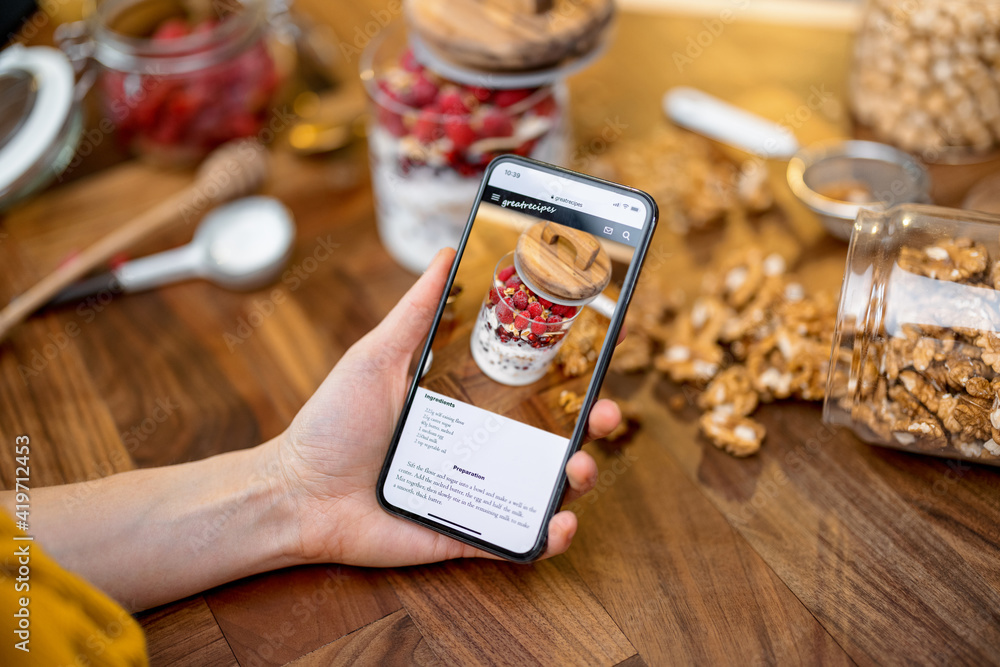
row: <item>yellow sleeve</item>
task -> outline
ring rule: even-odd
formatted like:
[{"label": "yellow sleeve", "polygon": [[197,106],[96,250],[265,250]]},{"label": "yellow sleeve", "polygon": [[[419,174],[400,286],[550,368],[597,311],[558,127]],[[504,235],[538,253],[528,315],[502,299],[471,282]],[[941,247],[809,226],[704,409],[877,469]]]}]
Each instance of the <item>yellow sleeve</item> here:
[{"label": "yellow sleeve", "polygon": [[12,519],[5,512],[0,512],[0,602],[4,629],[0,633],[0,665],[110,665],[148,665],[144,636],[135,619],[112,600],[81,578],[63,569],[33,541],[16,528]]}]

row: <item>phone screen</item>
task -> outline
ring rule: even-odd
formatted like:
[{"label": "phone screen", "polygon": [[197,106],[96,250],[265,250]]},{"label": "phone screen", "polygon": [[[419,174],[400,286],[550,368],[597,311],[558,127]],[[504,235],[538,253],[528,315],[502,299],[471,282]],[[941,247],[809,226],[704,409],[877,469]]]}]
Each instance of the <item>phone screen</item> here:
[{"label": "phone screen", "polygon": [[[423,374],[415,383],[380,479],[381,502],[388,509],[511,559],[537,557],[544,546],[548,518],[560,500],[565,463],[581,442],[586,425],[560,407],[560,394],[569,387],[590,398],[599,388],[613,343],[602,357],[577,361],[591,365],[583,376],[568,380],[555,361],[574,329],[585,327],[591,340],[617,336],[624,309],[616,307],[628,298],[657,213],[654,202],[644,193],[519,158],[503,156],[489,167],[460,248],[447,303],[432,334]],[[610,319],[591,312],[600,303],[615,312]]]}]

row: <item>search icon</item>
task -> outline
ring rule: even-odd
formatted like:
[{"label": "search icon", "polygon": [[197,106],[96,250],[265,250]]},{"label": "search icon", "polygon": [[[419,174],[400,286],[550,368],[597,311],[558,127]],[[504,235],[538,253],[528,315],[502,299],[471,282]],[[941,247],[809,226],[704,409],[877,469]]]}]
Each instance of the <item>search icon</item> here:
[{"label": "search icon", "polygon": [[623,231],[623,239],[627,241],[630,241],[630,232],[628,231]]}]

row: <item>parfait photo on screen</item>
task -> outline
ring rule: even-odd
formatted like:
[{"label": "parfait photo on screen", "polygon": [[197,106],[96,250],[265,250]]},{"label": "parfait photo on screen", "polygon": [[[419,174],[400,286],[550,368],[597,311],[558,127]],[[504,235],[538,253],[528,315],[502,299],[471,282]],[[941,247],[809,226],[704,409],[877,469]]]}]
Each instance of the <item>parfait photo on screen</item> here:
[{"label": "parfait photo on screen", "polygon": [[528,384],[541,378],[550,367],[563,340],[582,308],[606,287],[610,279],[611,260],[597,240],[588,233],[545,220],[532,225],[519,237],[516,250],[503,256],[497,264],[490,289],[483,303],[471,341],[472,355],[480,369],[493,380],[510,385]]}]

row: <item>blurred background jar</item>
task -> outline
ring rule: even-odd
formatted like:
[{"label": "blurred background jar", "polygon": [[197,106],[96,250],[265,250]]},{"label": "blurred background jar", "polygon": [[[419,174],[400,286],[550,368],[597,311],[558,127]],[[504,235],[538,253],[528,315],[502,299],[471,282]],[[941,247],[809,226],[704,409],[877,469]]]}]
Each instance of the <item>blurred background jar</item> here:
[{"label": "blurred background jar", "polygon": [[828,422],[846,426],[867,442],[909,451],[1000,465],[1000,276],[1000,217],[983,213],[907,203],[882,212],[863,209],[858,216],[850,244],[835,331],[823,417]]},{"label": "blurred background jar", "polygon": [[223,143],[236,138],[256,136],[266,129],[279,88],[292,67],[275,39],[274,20],[285,8],[270,5],[264,0],[102,0],[79,31],[68,40],[71,57],[84,53],[97,62],[97,85],[104,115],[113,122],[119,140],[135,153],[158,164],[176,166],[193,164]]},{"label": "blurred background jar", "polygon": [[995,0],[868,0],[862,26],[857,36],[850,88],[852,110],[857,120],[871,128],[878,139],[915,153],[928,162],[957,162],[982,158],[1000,146],[1000,3]]},{"label": "blurred background jar", "polygon": [[401,21],[391,25],[369,47],[362,62],[362,79],[369,97],[368,144],[378,227],[382,242],[397,261],[411,271],[422,272],[439,249],[459,242],[487,163],[500,154],[512,153],[558,164],[568,157],[569,140],[565,115],[566,93],[564,84],[558,83],[527,88],[499,89],[452,82],[416,60]]},{"label": "blurred background jar", "polygon": [[514,154],[565,165],[571,151],[566,76],[587,66],[601,53],[613,15],[612,0],[407,0],[402,4],[404,18],[383,27],[362,56],[361,75],[369,100],[368,141],[378,228],[383,245],[399,263],[411,271],[422,272],[441,247],[458,245],[486,166],[497,155]]}]

